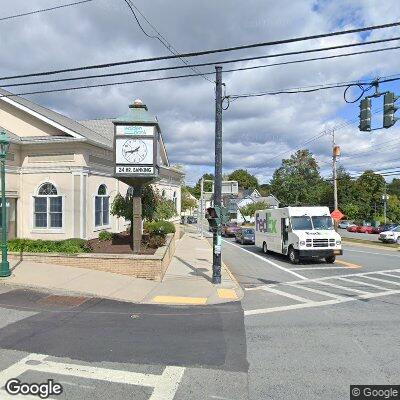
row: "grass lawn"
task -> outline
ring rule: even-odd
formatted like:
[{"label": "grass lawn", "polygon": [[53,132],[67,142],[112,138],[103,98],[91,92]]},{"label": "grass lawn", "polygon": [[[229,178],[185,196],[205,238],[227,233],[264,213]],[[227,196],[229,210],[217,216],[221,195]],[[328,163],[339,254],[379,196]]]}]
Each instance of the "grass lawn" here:
[{"label": "grass lawn", "polygon": [[400,246],[398,244],[394,243],[385,243],[378,241],[375,242],[375,241],[366,240],[355,238],[342,237],[342,242],[357,243],[365,244],[370,245],[384,247],[388,248],[392,248],[400,250]]}]

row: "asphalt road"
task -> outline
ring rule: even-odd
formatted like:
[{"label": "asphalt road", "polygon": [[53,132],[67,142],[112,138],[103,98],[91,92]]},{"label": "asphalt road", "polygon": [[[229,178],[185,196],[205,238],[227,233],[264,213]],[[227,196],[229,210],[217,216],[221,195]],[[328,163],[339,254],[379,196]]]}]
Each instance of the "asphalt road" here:
[{"label": "asphalt road", "polygon": [[[10,378],[17,377],[24,382],[44,382],[51,377],[63,386],[64,393],[52,399],[147,399],[153,400],[208,399],[218,400],[237,399],[349,399],[349,384],[398,384],[400,375],[400,312],[400,252],[345,245],[345,252],[334,265],[316,262],[292,265],[282,256],[270,254],[264,256],[256,246],[235,244],[230,238],[223,241],[223,259],[245,290],[245,297],[239,302],[214,306],[176,307],[131,304],[99,299],[60,296],[33,291],[0,287],[0,400],[19,398],[8,396],[1,387]],[[38,399],[22,396],[26,400]]]},{"label": "asphalt road", "polygon": [[242,302],[245,318],[247,353],[249,365],[249,398],[254,399],[348,399],[350,384],[398,384],[400,376],[400,314],[400,252],[345,245],[344,255],[338,258],[335,264],[312,262],[292,265],[282,256],[271,254],[264,256],[256,246],[243,246],[235,244],[232,239],[225,239],[223,249],[223,259],[245,290],[245,297]]}]

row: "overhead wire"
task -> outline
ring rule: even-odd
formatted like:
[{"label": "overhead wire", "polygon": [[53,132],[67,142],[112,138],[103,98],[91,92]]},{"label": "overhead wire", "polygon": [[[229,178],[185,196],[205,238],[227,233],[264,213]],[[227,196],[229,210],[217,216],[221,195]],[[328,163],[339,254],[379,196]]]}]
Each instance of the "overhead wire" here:
[{"label": "overhead wire", "polygon": [[51,11],[63,8],[70,7],[94,1],[95,0],[80,0],[82,1],[77,1],[72,3],[64,4],[48,8],[40,9],[18,14],[5,17],[0,17],[0,22],[3,21],[10,20],[26,16],[42,13]]},{"label": "overhead wire", "polygon": [[[35,85],[42,84],[66,82],[98,78],[122,76],[141,73],[156,72],[186,68],[190,68],[201,75],[204,73],[194,69],[195,67],[206,66],[217,64],[222,64],[219,62],[206,62],[208,63],[189,64],[177,66],[160,67],[156,68],[136,70],[134,71],[127,71],[112,73],[82,76],[48,80],[34,81],[19,83],[3,84],[2,87],[14,87]],[[387,48],[358,52],[322,57],[307,59],[295,60],[269,64],[239,68],[230,69],[223,71],[226,72],[245,71],[255,69],[277,66],[307,62],[321,60],[365,54],[385,51],[397,49],[400,49],[400,46]],[[224,63],[237,62],[237,60],[229,60],[222,62]],[[210,72],[205,74],[214,74],[214,72]],[[235,96],[229,96],[235,98],[240,98]]]},{"label": "overhead wire", "polygon": [[304,41],[349,34],[362,32],[399,26],[400,22],[396,22],[387,24],[371,26],[360,28],[333,32],[321,34],[272,41],[255,43],[244,45],[208,50],[194,52],[182,53],[178,55],[161,56],[148,58],[145,58],[108,63],[88,65],[79,67],[61,69],[38,72],[27,74],[0,77],[0,80],[16,79],[28,77],[47,75],[69,72],[73,72],[92,69],[106,68],[136,63],[148,62],[166,60],[183,57],[195,57],[212,54],[235,51],[254,48],[293,43]]},{"label": "overhead wire", "polygon": [[[137,7],[132,0],[124,0],[128,6],[136,21],[139,27],[146,36],[153,39],[157,39],[168,51],[179,58],[187,67],[191,69],[195,72],[199,73],[200,71],[193,67],[189,66],[187,61],[183,58],[182,58],[180,54],[174,47],[156,28],[148,19]],[[140,22],[135,12],[135,9],[139,13],[146,22],[153,30],[157,35],[151,35],[146,32]],[[204,75],[200,74],[204,79],[211,83],[215,83]]]}]

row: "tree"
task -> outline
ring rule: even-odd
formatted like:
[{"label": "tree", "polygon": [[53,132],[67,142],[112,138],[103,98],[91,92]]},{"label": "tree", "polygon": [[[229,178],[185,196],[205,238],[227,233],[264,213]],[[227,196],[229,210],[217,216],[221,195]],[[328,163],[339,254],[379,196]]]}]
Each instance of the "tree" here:
[{"label": "tree", "polygon": [[270,190],[280,201],[284,205],[298,206],[305,205],[320,205],[321,193],[326,186],[320,175],[318,165],[315,159],[308,149],[303,150],[299,150],[288,159],[282,160],[282,165],[274,172],[273,177],[270,183]]},{"label": "tree", "polygon": [[384,194],[386,183],[384,177],[370,170],[366,170],[356,181],[355,186],[357,193],[357,198],[358,202],[361,212],[362,217],[366,219],[373,219],[375,214],[375,208],[382,203],[382,194]]},{"label": "tree", "polygon": [[238,169],[238,170],[233,171],[228,177],[229,180],[237,181],[240,189],[253,189],[253,188],[257,189],[259,188],[259,184],[257,178],[249,173],[247,170],[242,169]]},{"label": "tree", "polygon": [[387,185],[388,193],[389,194],[395,195],[400,197],[400,179],[398,178],[394,178],[391,183]]},{"label": "tree", "polygon": [[[192,194],[198,199],[200,198],[201,192],[201,178],[200,178],[193,189],[193,190]],[[204,191],[209,192],[213,191],[212,190],[212,183],[210,182],[204,182]],[[206,173],[204,174],[203,174],[202,178],[206,180],[214,180],[214,175],[212,174]]]},{"label": "tree", "polygon": [[183,186],[181,192],[181,210],[184,212],[191,209],[196,208],[197,204],[196,200],[191,197],[191,194],[188,188],[189,187]]},{"label": "tree", "polygon": [[[115,216],[121,218],[121,217],[131,222],[131,235],[132,237],[133,223],[133,198],[131,193],[128,189],[126,196],[124,198],[119,192],[115,197],[112,203],[110,213]],[[151,185],[144,185],[141,195],[142,203],[142,218],[150,221],[153,220],[155,214],[159,196],[153,189]]]},{"label": "tree", "polygon": [[243,217],[250,216],[250,217],[254,215],[257,210],[262,210],[268,208],[269,208],[269,206],[266,202],[262,201],[258,201],[260,202],[251,203],[239,209]]},{"label": "tree", "polygon": [[266,197],[271,194],[272,194],[270,190],[270,184],[263,184],[259,185],[259,191],[261,195],[261,196]]},{"label": "tree", "polygon": [[164,220],[168,220],[177,215],[177,213],[175,205],[173,201],[169,199],[165,199],[160,196],[158,196],[155,211],[153,215],[153,220],[157,221]]}]

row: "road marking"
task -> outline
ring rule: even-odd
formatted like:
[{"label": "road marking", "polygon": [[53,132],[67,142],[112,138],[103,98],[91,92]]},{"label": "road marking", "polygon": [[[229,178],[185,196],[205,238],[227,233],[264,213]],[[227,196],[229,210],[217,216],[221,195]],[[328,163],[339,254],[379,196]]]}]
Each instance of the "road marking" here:
[{"label": "road marking", "polygon": [[358,293],[364,294],[369,293],[367,292],[352,288],[339,285],[334,284],[329,282],[323,281],[318,281],[318,283],[335,288],[344,290],[351,291]]},{"label": "road marking", "polygon": [[270,292],[286,297],[302,302],[310,302],[310,300],[302,297],[285,292],[276,289],[270,288],[265,288],[262,290]]},{"label": "road marking", "polygon": [[293,275],[301,279],[307,280],[307,278],[291,270],[281,266],[276,263],[273,262],[265,257],[263,257],[250,251],[239,246],[235,244],[223,239],[223,243],[224,242],[238,248],[243,251],[248,253],[275,267]]},{"label": "road marking", "polygon": [[[166,366],[161,375],[138,373],[128,371],[102,368],[75,364],[50,361],[44,360],[48,355],[36,354],[33,353],[0,372],[0,387],[11,378],[16,378],[20,375],[28,371],[32,371],[41,372],[49,374],[58,374],[66,376],[72,376],[87,379],[101,380],[114,383],[127,384],[150,387],[154,388],[149,400],[173,400],[174,397],[184,374],[185,368],[183,367]],[[1,399],[11,400],[17,398],[7,394],[4,390],[0,389]],[[25,396],[24,394],[23,398],[29,400],[37,400],[37,396]]]},{"label": "road marking", "polygon": [[336,260],[336,263],[346,266],[344,267],[346,268],[354,269],[361,268],[362,266],[355,264],[351,263],[341,260]]},{"label": "road marking", "polygon": [[289,269],[292,271],[312,270],[324,270],[339,269],[343,269],[346,267],[332,266],[326,266],[322,267],[308,267],[300,268],[302,267],[294,268]]},{"label": "road marking", "polygon": [[348,251],[353,252],[369,254],[382,256],[389,257],[393,257],[400,258],[400,255],[390,254],[385,253],[381,253],[365,251],[349,249],[346,248],[346,252]]},{"label": "road marking", "polygon": [[[365,276],[365,278],[374,280],[386,283],[389,283],[395,285],[399,285],[400,287],[400,283],[399,282],[395,282],[388,280],[377,278],[375,277]],[[384,274],[382,273],[382,275],[386,275]]]},{"label": "road marking", "polygon": [[372,287],[379,289],[386,290],[390,290],[387,288],[382,286],[376,285],[369,283],[364,282],[351,279],[345,278],[336,278],[338,279],[355,284],[357,284]]},{"label": "road marking", "polygon": [[400,276],[388,273],[383,272],[382,275],[383,275],[396,278],[399,279],[400,279]]},{"label": "road marking", "polygon": [[361,276],[359,277],[367,276],[373,274],[379,274],[391,272],[400,273],[400,268],[395,268],[397,269],[391,269],[387,270],[377,271],[358,273],[341,275],[336,275],[319,278],[314,278],[305,280],[292,281],[283,283],[279,283],[264,285],[260,285],[256,287],[252,288],[248,288],[245,290],[261,290],[265,287],[272,287],[281,286],[287,284],[305,283],[310,282],[319,282],[325,280],[334,279],[344,277],[354,277]]},{"label": "road marking", "polygon": [[318,294],[328,297],[336,299],[346,299],[346,297],[344,297],[334,294],[324,291],[308,287],[303,284],[289,284],[288,286],[294,287],[299,289],[309,291]]},{"label": "road marking", "polygon": [[221,298],[228,299],[236,299],[238,298],[236,293],[234,290],[230,289],[217,289],[218,296]]},{"label": "road marking", "polygon": [[370,293],[353,297],[346,298],[342,300],[335,300],[335,299],[318,302],[317,301],[286,306],[282,306],[262,309],[257,309],[244,311],[244,315],[247,316],[257,315],[289,310],[298,309],[317,307],[342,303],[344,303],[361,299],[367,299],[385,296],[396,294],[400,294],[400,290],[389,290],[389,291],[374,293]]},{"label": "road marking", "polygon": [[160,296],[155,296],[152,300],[152,302],[156,303],[173,304],[186,304],[197,305],[206,304],[207,300],[207,298],[203,297],[194,297],[172,296],[166,296],[158,295]]}]

